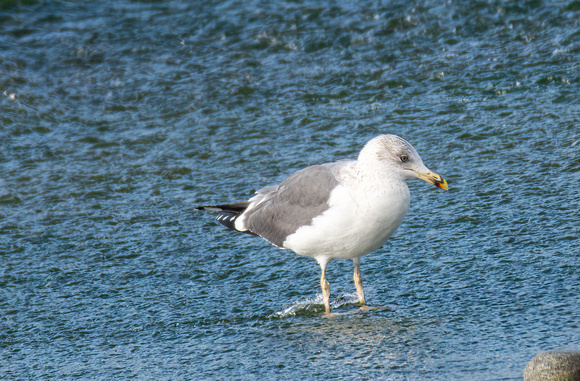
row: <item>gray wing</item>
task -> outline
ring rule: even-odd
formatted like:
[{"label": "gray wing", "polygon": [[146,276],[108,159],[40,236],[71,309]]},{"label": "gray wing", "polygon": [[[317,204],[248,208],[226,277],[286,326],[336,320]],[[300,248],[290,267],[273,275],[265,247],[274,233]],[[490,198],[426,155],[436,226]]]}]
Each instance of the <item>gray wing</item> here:
[{"label": "gray wing", "polygon": [[312,166],[296,172],[277,186],[271,186],[258,190],[257,195],[251,202],[255,205],[250,205],[245,213],[245,226],[250,232],[260,236],[277,246],[281,247],[287,236],[291,235],[301,226],[310,225],[313,219],[329,208],[328,202],[331,192],[339,183],[336,176],[337,173],[347,162],[334,163]]}]

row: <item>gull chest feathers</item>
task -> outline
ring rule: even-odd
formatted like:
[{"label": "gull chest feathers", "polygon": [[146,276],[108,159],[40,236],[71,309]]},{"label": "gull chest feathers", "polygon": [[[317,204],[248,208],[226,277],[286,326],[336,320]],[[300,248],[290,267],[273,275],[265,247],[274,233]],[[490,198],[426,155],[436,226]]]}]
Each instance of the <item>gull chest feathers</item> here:
[{"label": "gull chest feathers", "polygon": [[404,181],[389,181],[381,178],[375,173],[364,174],[360,171],[345,167],[346,176],[338,176],[339,184],[331,193],[328,202],[329,208],[319,216],[315,217],[310,225],[300,227],[295,233],[288,237],[282,246],[299,254],[316,258],[319,262],[336,258],[346,259],[359,257],[380,248],[396,230],[407,213],[410,200],[409,189]]}]

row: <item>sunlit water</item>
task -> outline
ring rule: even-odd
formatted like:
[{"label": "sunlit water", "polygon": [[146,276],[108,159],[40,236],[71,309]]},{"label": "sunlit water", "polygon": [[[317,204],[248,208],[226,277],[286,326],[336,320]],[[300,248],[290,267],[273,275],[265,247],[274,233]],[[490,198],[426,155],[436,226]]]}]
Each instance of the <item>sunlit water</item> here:
[{"label": "sunlit water", "polygon": [[[7,379],[391,379],[395,380],[520,379],[527,362],[540,350],[580,348],[580,7],[577,1],[395,1],[391,2],[311,1],[138,2],[122,1],[83,2],[17,0],[0,2],[0,374]],[[317,262],[276,248],[255,237],[229,232],[194,206],[247,199],[259,187],[272,184],[304,166],[355,156],[366,141],[382,132],[406,137],[419,151],[426,165],[449,179],[448,193],[420,181],[413,182],[410,215],[387,245],[361,260],[368,304],[388,308],[369,312],[356,310],[351,261],[332,261],[328,269],[333,307],[342,315],[323,319]]]}]

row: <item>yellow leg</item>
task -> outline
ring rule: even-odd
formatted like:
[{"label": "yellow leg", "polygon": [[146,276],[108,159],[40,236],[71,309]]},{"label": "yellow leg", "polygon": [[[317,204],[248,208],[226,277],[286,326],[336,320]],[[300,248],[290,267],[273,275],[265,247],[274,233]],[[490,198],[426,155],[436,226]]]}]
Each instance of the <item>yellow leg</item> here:
[{"label": "yellow leg", "polygon": [[363,289],[361,276],[360,269],[360,258],[355,258],[353,259],[354,265],[354,279],[355,287],[356,287],[360,305],[364,305],[367,303],[366,302]]},{"label": "yellow leg", "polygon": [[329,283],[326,278],[325,272],[326,270],[326,266],[329,261],[329,259],[323,257],[317,259],[321,267],[321,275],[320,282],[323,296],[323,300],[325,307],[325,311],[326,315],[330,316],[330,305],[329,301],[330,291]]}]

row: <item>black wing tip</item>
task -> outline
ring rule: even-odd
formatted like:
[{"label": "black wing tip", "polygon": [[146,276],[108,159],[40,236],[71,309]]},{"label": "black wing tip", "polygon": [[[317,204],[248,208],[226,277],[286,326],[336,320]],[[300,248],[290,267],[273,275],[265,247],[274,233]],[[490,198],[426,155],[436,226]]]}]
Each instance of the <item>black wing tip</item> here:
[{"label": "black wing tip", "polygon": [[238,202],[236,203],[219,205],[205,206],[201,206],[195,207],[196,210],[200,210],[214,212],[222,212],[236,215],[237,214],[242,214],[250,204],[249,202]]},{"label": "black wing tip", "polygon": [[220,223],[226,227],[230,229],[235,230],[235,221],[239,215],[240,214],[222,213],[217,216],[216,220]]},{"label": "black wing tip", "polygon": [[199,210],[211,212],[231,212],[229,211],[224,209],[220,206],[199,206],[194,208],[197,210]]}]

